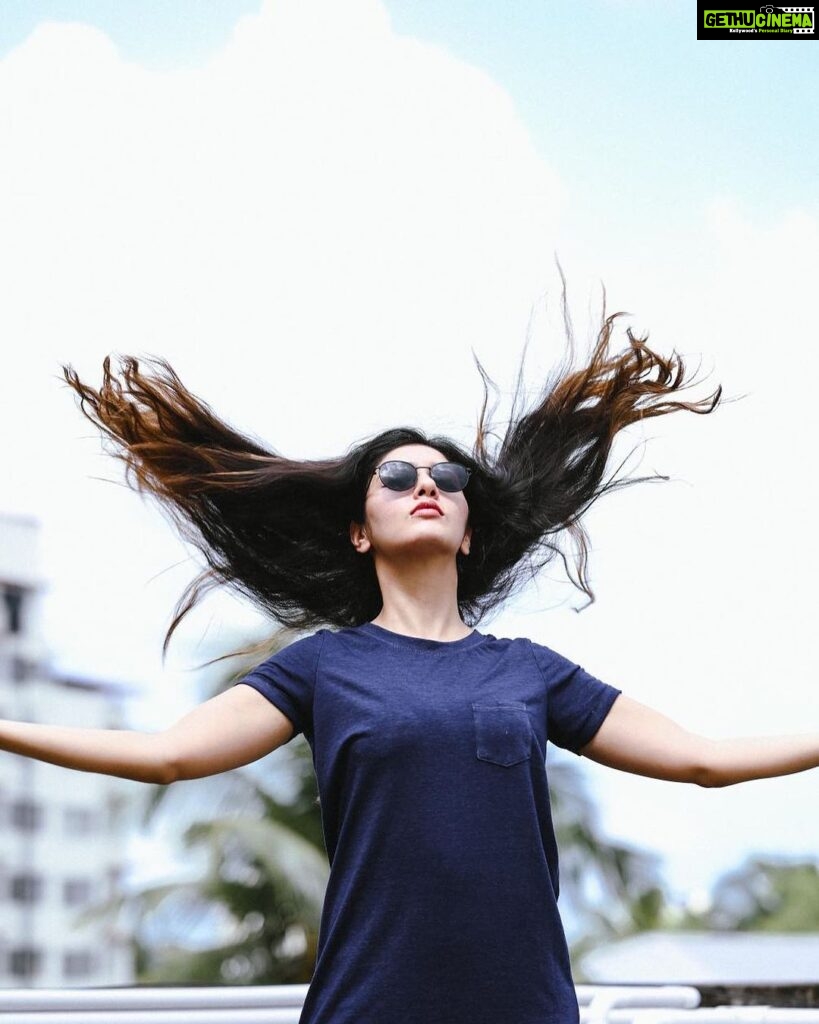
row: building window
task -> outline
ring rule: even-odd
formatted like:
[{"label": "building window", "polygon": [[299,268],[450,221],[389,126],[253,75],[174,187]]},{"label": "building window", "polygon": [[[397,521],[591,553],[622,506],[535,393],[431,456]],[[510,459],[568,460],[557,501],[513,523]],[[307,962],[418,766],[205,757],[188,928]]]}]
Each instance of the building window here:
[{"label": "building window", "polygon": [[86,836],[98,831],[98,814],[94,809],[80,806],[64,808],[64,826],[66,834],[74,836]]},{"label": "building window", "polygon": [[36,831],[42,827],[44,814],[42,806],[30,800],[23,799],[11,803],[11,819],[13,826],[21,831],[32,832]]},{"label": "building window", "polygon": [[43,888],[43,878],[29,873],[12,876],[10,883],[10,893],[12,900],[19,903],[30,904],[36,903],[42,898]]},{"label": "building window", "polygon": [[63,956],[63,977],[66,979],[76,979],[86,977],[94,973],[95,967],[95,959],[93,953],[88,950],[71,950],[65,952]]},{"label": "building window", "polygon": [[22,682],[30,678],[34,675],[34,663],[28,659],[17,655],[13,655],[10,660],[10,675],[13,682]]},{"label": "building window", "polygon": [[13,584],[6,584],[3,589],[3,594],[6,612],[7,631],[12,634],[19,634],[22,630],[22,608],[24,593],[24,588]]},{"label": "building window", "polygon": [[86,904],[90,902],[92,897],[93,885],[92,880],[88,878],[77,877],[66,879],[63,884],[63,901],[66,906],[78,906]]},{"label": "building window", "polygon": [[42,961],[42,951],[32,947],[20,947],[11,950],[8,956],[8,972],[14,977],[20,979],[32,979],[39,973]]}]

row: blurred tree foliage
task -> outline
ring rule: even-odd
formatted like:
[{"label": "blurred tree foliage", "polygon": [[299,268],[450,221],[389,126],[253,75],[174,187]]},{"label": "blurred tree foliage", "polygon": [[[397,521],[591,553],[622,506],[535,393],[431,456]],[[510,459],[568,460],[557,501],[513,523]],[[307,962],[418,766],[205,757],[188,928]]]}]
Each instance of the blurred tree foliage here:
[{"label": "blurred tree foliage", "polygon": [[819,932],[819,868],[816,861],[751,857],[740,867],[721,875],[712,890],[710,907],[699,914],[688,913],[681,926],[688,929],[784,932]]},{"label": "blurred tree foliage", "polygon": [[581,767],[564,754],[553,760],[550,753],[548,770],[552,811],[560,857],[560,908],[568,932],[576,935],[569,945],[576,980],[581,981],[579,961],[583,954],[601,943],[638,932],[663,927],[668,915],[668,897],[660,869],[660,859],[656,854],[611,840],[602,833],[596,806],[588,793]]},{"label": "blurred tree foliage", "polygon": [[[135,937],[138,982],[144,984],[307,983],[313,971],[322,903],[328,875],[316,781],[311,752],[302,735],[266,757],[243,768],[202,779],[149,789],[142,820],[150,835],[176,854],[177,869],[159,881],[126,883],[115,898],[86,912],[86,916],[109,916]],[[205,698],[229,688],[252,667],[293,639],[293,632],[282,628],[266,645],[264,653],[257,651],[229,672],[222,669]]]}]

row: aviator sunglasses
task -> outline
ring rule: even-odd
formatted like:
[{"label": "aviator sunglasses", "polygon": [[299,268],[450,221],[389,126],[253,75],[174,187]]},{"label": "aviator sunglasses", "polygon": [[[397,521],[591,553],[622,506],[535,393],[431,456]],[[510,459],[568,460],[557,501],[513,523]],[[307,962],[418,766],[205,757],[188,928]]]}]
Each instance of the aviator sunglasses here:
[{"label": "aviator sunglasses", "polygon": [[441,462],[429,467],[417,467],[405,461],[392,460],[382,463],[374,470],[372,475],[378,474],[383,485],[394,491],[404,491],[414,488],[417,481],[419,469],[427,469],[435,484],[443,491],[452,493],[462,491],[465,487],[473,470],[458,463],[450,462]]}]

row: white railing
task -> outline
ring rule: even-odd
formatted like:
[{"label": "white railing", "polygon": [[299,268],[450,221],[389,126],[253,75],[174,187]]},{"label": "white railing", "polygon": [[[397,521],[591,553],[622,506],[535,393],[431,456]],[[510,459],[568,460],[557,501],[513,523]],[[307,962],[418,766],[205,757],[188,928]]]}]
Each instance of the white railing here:
[{"label": "white railing", "polygon": [[697,1007],[700,1001],[700,993],[696,988],[684,986],[591,986],[577,985],[576,992],[580,1008],[581,1024],[604,1024],[613,1019],[612,1014],[614,1010],[647,1008],[654,1009],[679,1009],[686,1010]]},{"label": "white railing", "polygon": [[[193,988],[25,989],[0,989],[0,1019],[3,1024],[297,1024],[308,985],[279,985],[275,986],[230,986]],[[701,1009],[699,990],[686,986],[602,986],[578,985],[577,992],[582,1024],[819,1024],[819,1009],[778,1008],[767,1006],[723,1006]]]}]

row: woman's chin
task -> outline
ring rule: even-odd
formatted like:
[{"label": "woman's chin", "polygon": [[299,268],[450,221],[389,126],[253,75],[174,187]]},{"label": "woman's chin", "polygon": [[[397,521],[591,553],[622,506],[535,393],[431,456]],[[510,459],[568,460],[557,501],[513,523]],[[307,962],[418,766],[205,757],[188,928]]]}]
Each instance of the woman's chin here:
[{"label": "woman's chin", "polygon": [[443,559],[449,559],[454,563],[458,548],[457,544],[440,536],[418,536],[409,539],[404,543],[394,545],[387,549],[382,548],[381,554],[385,557],[395,561],[416,560],[425,558],[438,563]]}]

